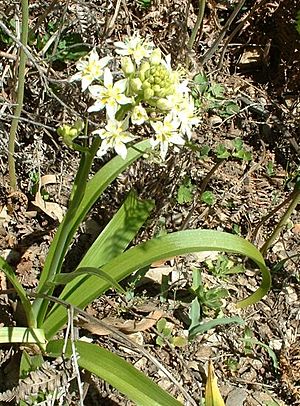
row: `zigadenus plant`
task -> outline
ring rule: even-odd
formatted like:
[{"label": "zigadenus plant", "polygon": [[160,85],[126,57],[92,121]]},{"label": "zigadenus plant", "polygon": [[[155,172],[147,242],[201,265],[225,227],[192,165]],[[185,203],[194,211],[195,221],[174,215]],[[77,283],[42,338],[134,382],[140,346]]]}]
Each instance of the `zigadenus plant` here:
[{"label": "zigadenus plant", "polygon": [[[67,322],[67,309],[58,302],[51,307],[46,295],[53,295],[54,287],[60,284],[66,285],[58,299],[83,309],[107,290],[132,273],[158,260],[198,251],[223,251],[244,255],[254,261],[261,271],[262,279],[260,287],[252,295],[238,303],[239,308],[258,302],[269,290],[271,282],[270,274],[260,253],[252,244],[238,236],[211,230],[194,230],[174,232],[148,241],[131,248],[127,248],[149,215],[154,205],[153,201],[142,201],[132,192],[89,249],[73,273],[67,275],[62,272],[66,253],[70,249],[76,231],[93,205],[114,179],[133,162],[140,158],[151,148],[160,147],[160,157],[164,160],[170,145],[180,146],[191,137],[193,126],[199,122],[183,71],[171,69],[170,57],[164,58],[160,50],[136,35],[123,42],[115,43],[117,57],[108,56],[100,59],[94,48],[88,56],[77,63],[78,72],[70,80],[81,80],[82,91],[87,91],[93,100],[89,112],[101,111],[100,116],[106,114],[106,119],[92,134],[93,140],[89,148],[74,142],[84,127],[81,122],[62,126],[58,132],[69,146],[81,152],[81,161],[75,178],[68,209],[52,241],[38,285],[35,300],[31,302],[28,295],[17,279],[13,269],[0,257],[0,266],[18,293],[26,315],[27,327],[0,328],[0,342],[37,343],[43,356],[55,357],[61,354],[72,356],[71,341],[64,349],[64,341],[54,338]],[[140,372],[116,355],[96,345],[77,340],[75,344],[79,365],[101,377],[139,405],[179,405],[180,403]],[[114,149],[118,155],[113,158],[88,180],[91,166],[95,157],[104,155],[109,149]],[[128,145],[139,138],[141,134],[150,134],[128,148]],[[113,75],[108,64],[121,68]]]}]

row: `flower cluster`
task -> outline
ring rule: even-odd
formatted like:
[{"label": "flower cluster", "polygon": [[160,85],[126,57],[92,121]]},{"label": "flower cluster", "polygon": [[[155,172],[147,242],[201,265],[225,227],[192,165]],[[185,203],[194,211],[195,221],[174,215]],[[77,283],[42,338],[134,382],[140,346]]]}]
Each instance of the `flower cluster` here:
[{"label": "flower cluster", "polygon": [[[164,57],[160,49],[155,47],[154,43],[144,40],[137,34],[121,42],[115,42],[116,59],[108,56],[100,59],[95,49],[85,58],[77,62],[78,71],[70,80],[81,80],[82,91],[87,90],[94,102],[88,109],[89,112],[106,111],[107,122],[104,129],[103,127],[93,132],[102,138],[102,143],[97,155],[102,157],[111,147],[125,160],[127,152],[126,144],[137,138],[129,129],[134,130],[134,126],[145,125],[151,132],[150,143],[154,149],[159,144],[161,158],[165,159],[170,144],[183,145],[186,138],[190,139],[192,135],[192,128],[198,124],[199,120],[195,113],[194,103],[188,87],[188,81],[183,79],[183,72],[172,69],[170,56]],[[111,61],[118,62],[119,69],[114,75],[108,66]]]}]

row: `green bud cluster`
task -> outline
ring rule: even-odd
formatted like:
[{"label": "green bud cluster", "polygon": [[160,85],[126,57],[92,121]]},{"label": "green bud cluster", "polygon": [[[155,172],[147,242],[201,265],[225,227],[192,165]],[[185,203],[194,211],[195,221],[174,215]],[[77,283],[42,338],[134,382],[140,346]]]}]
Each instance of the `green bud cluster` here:
[{"label": "green bud cluster", "polygon": [[160,64],[154,64],[150,65],[148,61],[142,64],[142,65],[138,75],[142,83],[143,98],[148,101],[149,99],[153,99],[165,97],[174,93],[174,81],[171,74],[166,67]]},{"label": "green bud cluster", "polygon": [[72,148],[73,146],[73,142],[78,136],[82,131],[84,127],[84,124],[82,120],[77,120],[72,126],[66,124],[62,126],[57,129],[57,132],[60,137],[62,137],[63,142],[68,146]]}]

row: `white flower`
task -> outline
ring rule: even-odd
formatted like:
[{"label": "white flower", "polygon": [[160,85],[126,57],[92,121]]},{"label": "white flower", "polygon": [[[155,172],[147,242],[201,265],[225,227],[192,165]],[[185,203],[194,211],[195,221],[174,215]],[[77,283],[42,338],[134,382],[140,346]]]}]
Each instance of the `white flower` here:
[{"label": "white flower", "polygon": [[100,148],[97,153],[97,156],[100,157],[104,155],[108,150],[108,149],[113,148],[118,155],[125,159],[127,155],[127,149],[125,143],[132,141],[135,137],[129,132],[127,130],[129,121],[127,117],[124,121],[110,120],[105,127],[105,129],[100,129],[93,132],[93,134],[97,134],[101,137],[102,141]]},{"label": "white flower", "polygon": [[187,136],[190,141],[192,134],[192,127],[198,125],[200,121],[200,119],[199,118],[195,116],[195,111],[194,102],[192,97],[188,97],[190,98],[184,98],[182,103],[181,105],[181,109],[178,110],[176,114],[177,117],[180,122],[180,128],[181,132]]},{"label": "white flower", "polygon": [[150,142],[153,148],[159,144],[160,144],[160,154],[162,159],[164,160],[168,151],[168,147],[169,143],[180,145],[183,145],[185,142],[181,135],[178,132],[179,123],[178,120],[174,119],[170,113],[164,119],[164,121],[152,121],[151,124],[155,132],[155,138],[150,138]]},{"label": "white flower", "polygon": [[148,118],[148,116],[146,110],[140,105],[138,105],[134,107],[131,114],[131,122],[136,125],[140,125],[144,123]]},{"label": "white flower", "polygon": [[131,98],[127,97],[123,93],[126,89],[127,83],[127,79],[120,80],[113,84],[113,77],[109,69],[105,67],[104,74],[104,85],[93,85],[88,88],[91,94],[96,100],[94,104],[88,108],[88,112],[98,111],[106,107],[107,114],[110,119],[114,119],[116,113],[120,105],[131,103]]},{"label": "white flower", "polygon": [[141,61],[144,57],[149,57],[152,51],[154,45],[152,42],[148,42],[140,38],[141,37],[137,34],[131,37],[124,40],[124,42],[120,41],[115,42],[114,44],[116,48],[116,53],[123,56],[132,56],[135,62],[139,65]]},{"label": "white flower", "polygon": [[93,81],[102,77],[104,68],[111,59],[109,56],[99,59],[99,56],[95,48],[89,53],[88,58],[81,58],[76,64],[76,68],[80,71],[73,75],[70,79],[70,81],[81,80],[82,90],[84,92]]}]

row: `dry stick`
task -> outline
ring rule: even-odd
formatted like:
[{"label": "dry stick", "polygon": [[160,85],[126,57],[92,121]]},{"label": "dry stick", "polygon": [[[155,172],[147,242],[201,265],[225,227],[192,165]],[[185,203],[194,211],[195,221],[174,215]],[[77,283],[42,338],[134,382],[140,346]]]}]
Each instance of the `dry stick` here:
[{"label": "dry stick", "polygon": [[224,56],[226,51],[229,44],[238,32],[242,29],[245,24],[250,18],[254,13],[256,11],[263,5],[269,1],[270,0],[263,0],[258,4],[257,4],[252,8],[250,12],[238,25],[229,36],[225,43],[223,47],[218,65],[218,69],[220,69],[223,63]]},{"label": "dry stick", "polygon": [[39,16],[37,22],[34,27],[32,31],[34,34],[40,26],[48,15],[54,8],[57,3],[59,3],[59,0],[53,0],[46,10],[45,10],[43,14]]},{"label": "dry stick", "polygon": [[207,0],[199,0],[199,10],[196,22],[194,27],[193,28],[190,39],[189,40],[187,46],[189,52],[192,50],[195,40],[199,30],[202,23],[205,9],[206,1]]},{"label": "dry stick", "polygon": [[296,182],[296,184],[294,190],[292,194],[292,200],[286,211],[273,231],[270,236],[260,250],[262,255],[264,256],[269,248],[277,237],[278,237],[283,228],[294,210],[300,202],[300,180]]},{"label": "dry stick", "polygon": [[243,6],[245,2],[245,0],[240,0],[238,4],[226,22],[218,37],[210,48],[203,56],[200,60],[201,64],[203,65],[207,63],[207,62],[213,55],[216,51],[225,35],[227,30],[229,29],[231,24]]},{"label": "dry stick", "polygon": [[182,225],[180,229],[180,230],[184,230],[186,229],[193,214],[197,205],[196,199],[197,201],[198,197],[202,195],[206,188],[208,183],[215,172],[223,163],[225,159],[219,159],[213,167],[208,173],[202,181],[200,191],[196,194],[194,198],[194,202],[193,206],[189,212]]},{"label": "dry stick", "polygon": [[293,199],[296,191],[294,190],[286,199],[277,206],[270,212],[262,218],[262,219],[256,226],[252,235],[252,239],[251,237],[252,242],[254,242],[258,233],[258,232],[261,227],[266,221],[272,217],[283,207],[289,202]]},{"label": "dry stick", "polygon": [[51,59],[49,62],[49,64],[47,74],[48,74],[51,68],[53,60],[52,59],[57,51],[59,43],[61,37],[61,33],[62,33],[65,20],[65,17],[68,9],[69,3],[69,1],[67,0],[63,11],[62,16],[60,19],[60,23],[54,44],[53,50],[52,52]]},{"label": "dry stick", "polygon": [[[33,64],[37,70],[44,84],[47,91],[64,107],[78,117],[81,117],[80,114],[73,109],[69,106],[64,103],[52,90],[49,86],[47,82],[48,81],[50,81],[43,72],[42,69],[39,65],[36,60],[28,49],[28,47],[22,44],[22,42],[17,39],[1,20],[0,21],[0,28],[2,28],[13,40],[23,50],[27,57]],[[89,122],[91,122],[90,119]]]},{"label": "dry stick", "polygon": [[[15,169],[15,157],[14,159],[16,137],[19,120],[21,113],[23,105],[24,95],[25,75],[26,61],[27,58],[23,47],[20,50],[20,55],[18,73],[18,79],[17,94],[16,107],[14,113],[15,118],[12,121],[9,135],[8,150],[8,160],[9,174],[10,186],[14,192],[17,190],[17,181]],[[21,42],[23,46],[27,46],[28,34],[29,13],[28,8],[28,0],[22,0],[22,21]]]}]

